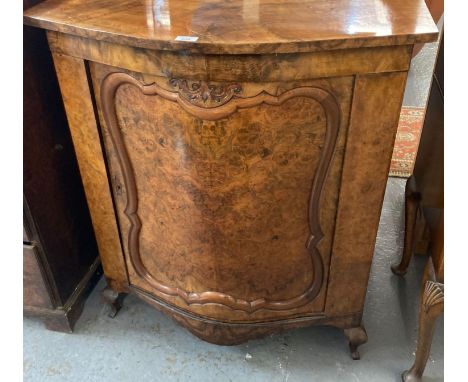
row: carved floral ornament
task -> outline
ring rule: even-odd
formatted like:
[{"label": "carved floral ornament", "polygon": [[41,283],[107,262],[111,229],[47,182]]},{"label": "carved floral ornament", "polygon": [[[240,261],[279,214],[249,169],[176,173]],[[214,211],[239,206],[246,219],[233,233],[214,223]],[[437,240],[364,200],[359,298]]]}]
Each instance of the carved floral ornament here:
[{"label": "carved floral ornament", "polygon": [[241,93],[242,89],[241,85],[236,83],[226,84],[212,84],[205,81],[190,81],[183,79],[171,79],[169,82],[172,87],[179,89],[179,95],[191,103],[201,107],[215,107],[220,106],[228,102],[236,95]]}]

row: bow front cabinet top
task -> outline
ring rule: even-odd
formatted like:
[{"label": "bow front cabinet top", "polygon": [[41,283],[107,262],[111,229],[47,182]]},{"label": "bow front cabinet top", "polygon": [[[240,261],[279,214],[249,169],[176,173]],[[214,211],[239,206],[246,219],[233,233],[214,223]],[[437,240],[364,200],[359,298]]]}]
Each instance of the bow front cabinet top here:
[{"label": "bow front cabinet top", "polygon": [[344,329],[356,359],[358,345],[367,340],[361,319],[378,224],[407,73],[414,44],[435,41],[438,32],[422,0],[49,0],[25,12],[24,23],[46,29],[57,73],[109,289],[103,294],[116,311],[121,301],[119,294],[131,292],[168,314],[199,337],[218,344],[233,344],[288,328],[317,324],[333,325]]}]

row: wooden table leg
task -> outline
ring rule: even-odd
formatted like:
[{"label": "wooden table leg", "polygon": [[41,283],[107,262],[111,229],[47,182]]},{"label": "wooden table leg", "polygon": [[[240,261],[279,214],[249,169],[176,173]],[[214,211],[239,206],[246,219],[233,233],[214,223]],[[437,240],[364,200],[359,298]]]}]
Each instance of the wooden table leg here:
[{"label": "wooden table leg", "polygon": [[421,200],[421,194],[416,189],[414,177],[412,175],[407,182],[405,192],[405,222],[404,245],[402,257],[399,264],[392,265],[391,269],[394,274],[401,276],[405,275],[412,257],[415,245],[415,231],[418,212]]},{"label": "wooden table leg", "polygon": [[429,356],[436,318],[443,312],[444,302],[444,284],[426,280],[420,308],[419,317],[419,324],[418,341],[415,362],[409,371],[405,371],[402,376],[402,380],[405,382],[420,382]]}]

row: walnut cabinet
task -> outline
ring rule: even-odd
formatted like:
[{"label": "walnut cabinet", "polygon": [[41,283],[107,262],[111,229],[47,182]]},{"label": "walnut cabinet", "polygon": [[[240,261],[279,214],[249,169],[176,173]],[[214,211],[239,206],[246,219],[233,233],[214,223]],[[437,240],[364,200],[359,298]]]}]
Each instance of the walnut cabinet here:
[{"label": "walnut cabinet", "polygon": [[285,329],[317,324],[344,328],[354,357],[358,359],[357,346],[367,340],[361,319],[378,224],[407,73],[414,44],[435,40],[437,31],[422,1],[389,0],[384,4],[361,0],[358,7],[347,0],[320,1],[171,1],[155,2],[139,0],[59,1],[49,0],[25,13],[26,24],[46,28],[109,288],[103,294],[116,313],[123,293],[133,293],[169,315],[199,337],[216,344],[234,344]]}]

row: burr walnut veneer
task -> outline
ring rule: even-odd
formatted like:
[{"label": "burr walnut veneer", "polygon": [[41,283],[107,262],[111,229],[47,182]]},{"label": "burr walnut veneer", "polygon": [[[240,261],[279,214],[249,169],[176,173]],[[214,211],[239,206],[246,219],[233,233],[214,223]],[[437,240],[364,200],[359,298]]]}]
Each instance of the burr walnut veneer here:
[{"label": "burr walnut veneer", "polygon": [[345,329],[355,359],[358,345],[367,340],[361,321],[366,288],[402,97],[413,45],[434,40],[437,32],[423,1],[373,0],[232,1],[50,0],[25,13],[25,23],[46,29],[53,55],[108,284],[104,296],[116,313],[123,293],[131,292],[168,314],[199,337],[218,344],[233,344],[288,328],[317,324],[332,325]]}]

